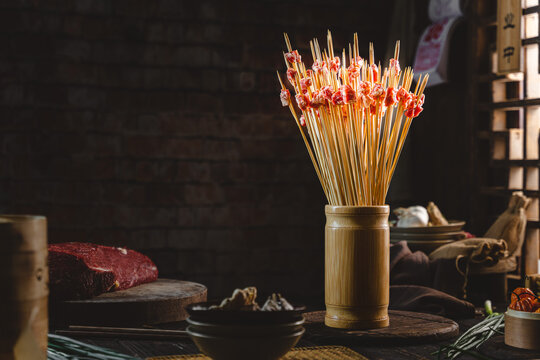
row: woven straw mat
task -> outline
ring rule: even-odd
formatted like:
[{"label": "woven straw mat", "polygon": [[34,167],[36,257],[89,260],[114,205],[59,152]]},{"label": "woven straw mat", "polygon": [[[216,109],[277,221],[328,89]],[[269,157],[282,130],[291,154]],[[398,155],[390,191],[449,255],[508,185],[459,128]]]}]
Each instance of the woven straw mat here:
[{"label": "woven straw mat", "polygon": [[[295,348],[288,352],[281,360],[368,360],[367,358],[348,348],[340,346],[321,346],[319,347],[305,347]],[[212,359],[202,354],[196,354],[194,355],[176,355],[152,357],[145,359],[148,360],[178,360],[182,359],[197,360],[210,360]]]}]

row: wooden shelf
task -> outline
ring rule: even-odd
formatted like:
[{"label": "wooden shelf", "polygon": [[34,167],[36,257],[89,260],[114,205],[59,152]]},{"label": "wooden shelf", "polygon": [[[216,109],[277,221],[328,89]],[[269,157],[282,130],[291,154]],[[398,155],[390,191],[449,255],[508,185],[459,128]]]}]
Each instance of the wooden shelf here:
[{"label": "wooden shelf", "polygon": [[499,75],[492,73],[488,73],[490,74],[486,74],[476,75],[475,77],[477,82],[482,83],[489,83],[495,81],[515,81],[517,80],[508,77],[508,75]]},{"label": "wooden shelf", "polygon": [[532,7],[528,7],[530,8],[523,9],[523,15],[526,15],[538,12],[540,11],[540,6],[534,6]]},{"label": "wooden shelf", "polygon": [[540,195],[540,191],[538,190],[532,190],[522,189],[520,190],[508,189],[504,187],[482,187],[480,190],[481,193],[485,195],[498,196],[502,197],[506,197],[508,198],[513,192],[518,191],[522,191],[526,196],[533,197],[539,197]]},{"label": "wooden shelf", "polygon": [[507,279],[516,280],[521,281],[521,276],[517,274],[507,274]]},{"label": "wooden shelf", "polygon": [[509,133],[509,129],[505,129],[507,130],[497,130],[489,131],[489,134],[493,137],[508,137]]},{"label": "wooden shelf", "polygon": [[490,165],[494,167],[503,168],[514,166],[531,167],[535,167],[540,166],[540,160],[536,159],[528,159],[510,160],[506,159],[502,160],[493,160],[493,158],[490,162]]},{"label": "wooden shelf", "polygon": [[540,105],[540,98],[534,98],[536,99],[531,99],[511,100],[502,102],[492,103],[482,103],[478,105],[478,109],[485,111],[494,109],[513,108],[520,108],[530,106],[536,106]]},{"label": "wooden shelf", "polygon": [[[469,44],[469,61],[473,70],[469,73],[471,103],[470,114],[472,133],[471,143],[479,150],[474,153],[471,162],[479,175],[475,188],[479,190],[471,197],[472,223],[476,221],[484,225],[489,224],[495,215],[491,205],[509,199],[513,192],[522,191],[524,195],[532,199],[531,205],[535,206],[526,212],[531,219],[538,219],[540,190],[529,190],[524,187],[537,188],[539,175],[540,159],[527,159],[527,154],[531,157],[537,157],[538,143],[530,132],[538,132],[538,120],[536,114],[531,107],[540,106],[540,98],[530,92],[527,81],[535,81],[530,72],[537,71],[538,59],[532,58],[530,52],[524,50],[521,71],[503,75],[488,72],[495,70],[494,63],[497,59],[496,48],[497,34],[493,32],[493,26],[497,26],[497,16],[480,16],[493,9],[493,5],[506,6],[505,0],[495,2],[480,0],[470,7],[472,18],[469,24],[470,37]],[[507,278],[515,282],[522,280],[525,274],[538,271],[536,267],[538,256],[538,232],[540,220],[527,221],[527,228],[519,266],[516,272]],[[522,46],[540,45],[540,36],[520,39]],[[540,5],[522,9],[523,16],[540,13]],[[488,186],[490,178],[503,186]],[[527,21],[536,22],[535,17],[528,16]],[[525,25],[532,28],[538,24],[529,23]],[[485,125],[489,116],[490,126]]]},{"label": "wooden shelf", "polygon": [[540,43],[540,37],[532,37],[534,38],[530,38],[524,39],[522,41],[522,45],[525,45],[536,44]]}]

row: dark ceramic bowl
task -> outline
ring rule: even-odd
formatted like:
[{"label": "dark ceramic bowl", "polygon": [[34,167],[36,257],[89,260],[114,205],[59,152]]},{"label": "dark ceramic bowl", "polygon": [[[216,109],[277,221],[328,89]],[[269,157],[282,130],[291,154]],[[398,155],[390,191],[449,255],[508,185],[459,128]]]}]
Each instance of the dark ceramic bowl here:
[{"label": "dark ceramic bowl", "polygon": [[302,327],[298,332],[257,336],[238,335],[233,332],[227,335],[212,335],[194,331],[191,325],[187,327],[187,332],[198,348],[202,352],[215,360],[277,360],[286,354],[290,349],[296,345],[305,331]]},{"label": "dark ceramic bowl", "polygon": [[209,335],[220,336],[220,335],[227,336],[234,334],[235,336],[248,337],[283,335],[297,333],[303,329],[304,319],[302,318],[293,322],[270,324],[230,324],[208,323],[193,320],[190,316],[187,321],[191,330],[198,333]]},{"label": "dark ceramic bowl", "polygon": [[201,352],[216,360],[240,360],[244,359],[271,360],[279,359],[295,346],[305,331],[303,327],[304,320],[302,314],[306,306],[294,306],[294,310],[286,311],[253,311],[207,310],[209,306],[218,304],[218,302],[195,303],[186,307],[189,314],[187,331],[190,336]]}]

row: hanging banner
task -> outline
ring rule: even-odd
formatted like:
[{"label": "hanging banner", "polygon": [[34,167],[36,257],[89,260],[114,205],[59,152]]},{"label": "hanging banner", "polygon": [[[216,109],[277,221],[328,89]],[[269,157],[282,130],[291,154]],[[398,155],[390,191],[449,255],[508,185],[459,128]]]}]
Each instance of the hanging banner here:
[{"label": "hanging banner", "polygon": [[497,74],[503,74],[512,73],[521,71],[521,19],[522,17],[521,0],[498,0],[497,5]]},{"label": "hanging banner", "polygon": [[428,13],[432,24],[425,29],[420,39],[417,49],[414,65],[415,79],[422,73],[429,73],[429,78],[428,87],[447,82],[447,75],[449,44],[456,25],[463,14],[460,0],[430,0],[428,8]]},{"label": "hanging banner", "polygon": [[429,73],[429,79],[428,86],[433,86],[447,82],[447,65],[449,46],[451,35],[458,18],[446,18],[435,23],[429,26],[423,33],[418,46],[414,67],[415,75],[416,80],[421,73]]}]

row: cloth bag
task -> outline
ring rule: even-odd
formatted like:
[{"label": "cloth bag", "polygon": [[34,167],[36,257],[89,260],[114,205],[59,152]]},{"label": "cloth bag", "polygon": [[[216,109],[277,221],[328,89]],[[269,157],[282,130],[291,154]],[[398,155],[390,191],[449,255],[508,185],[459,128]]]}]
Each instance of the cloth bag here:
[{"label": "cloth bag", "polygon": [[[460,310],[460,300],[463,296],[463,287],[464,277],[463,273],[457,270],[454,259],[444,259],[430,260],[426,254],[419,251],[411,252],[406,241],[401,241],[390,246],[390,288],[391,296],[390,303],[392,308],[405,310],[431,312],[427,309],[438,309],[435,314],[447,316],[451,313],[458,317],[458,313],[465,317],[470,315],[469,307],[470,303]],[[414,289],[410,286],[430,288],[439,291],[435,293],[426,294],[424,289]],[[395,286],[408,285],[408,288],[394,289]],[[450,297],[441,297],[439,292],[444,292]],[[452,303],[447,303],[448,298],[452,298]],[[416,290],[419,290],[418,296],[414,295]],[[405,303],[399,306],[399,302]],[[427,305],[428,301],[432,305]]]},{"label": "cloth bag", "polygon": [[508,253],[507,257],[520,255],[525,235],[526,225],[527,221],[526,210],[532,200],[523,195],[523,192],[514,192],[511,197],[507,209],[501,214],[484,235],[484,238],[502,239],[506,241]]}]

